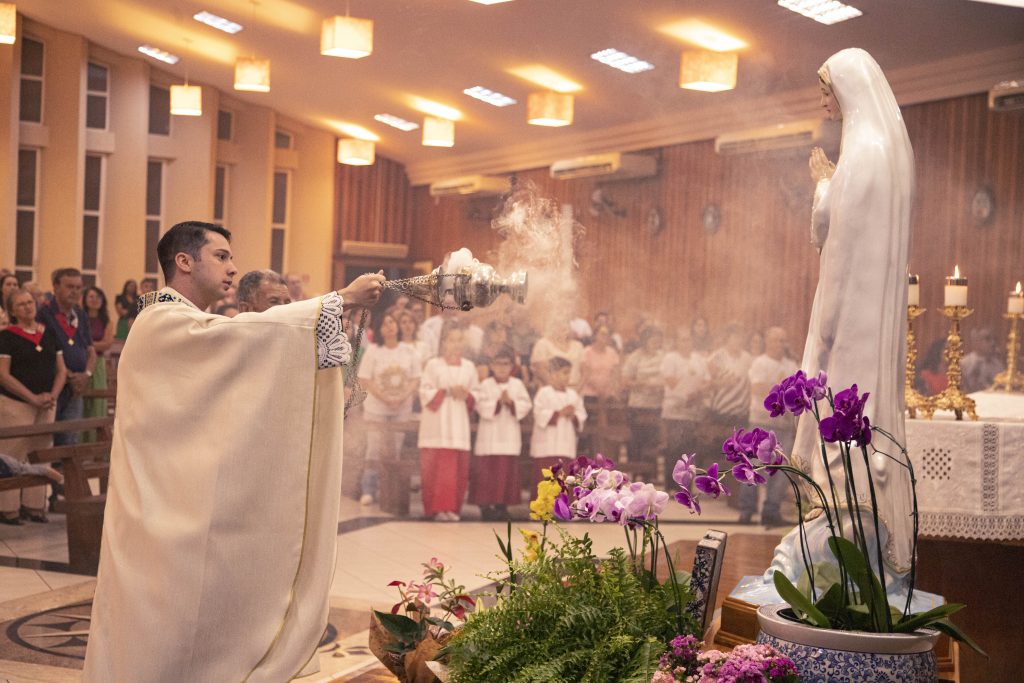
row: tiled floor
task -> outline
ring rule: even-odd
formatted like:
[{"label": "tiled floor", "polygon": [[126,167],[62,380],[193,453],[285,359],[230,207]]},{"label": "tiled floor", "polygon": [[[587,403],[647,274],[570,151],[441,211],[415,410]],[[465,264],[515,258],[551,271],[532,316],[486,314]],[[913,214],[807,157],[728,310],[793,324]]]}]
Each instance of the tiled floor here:
[{"label": "tiled floor", "polygon": [[[338,554],[331,594],[332,606],[351,610],[389,609],[397,595],[387,584],[394,579],[406,581],[420,577],[423,563],[435,556],[451,568],[451,576],[472,591],[491,583],[488,574],[502,569],[494,534],[506,535],[506,523],[471,521],[451,523],[397,519],[345,499],[342,504]],[[92,579],[67,572],[66,530],[61,515],[53,515],[50,525],[27,524],[21,527],[0,527],[0,616],[6,607],[46,598],[48,594]],[[661,528],[668,542],[699,539],[707,528],[720,528],[728,532],[782,535],[783,529],[766,530],[757,525],[737,525],[738,512],[723,503],[708,501],[700,518],[671,503]],[[346,680],[369,663],[365,656],[350,656],[365,644],[365,632],[344,638],[329,660],[320,680]],[[602,553],[624,542],[623,532],[619,526],[574,523],[566,527],[572,534],[590,533],[596,551]],[[0,680],[45,680],[0,660]],[[540,525],[526,521],[513,523],[513,541],[517,548],[523,545],[517,529]],[[62,670],[60,680],[70,680],[68,670]],[[473,517],[475,509],[467,507],[466,519]],[[689,563],[689,558],[683,558],[683,567]]]}]

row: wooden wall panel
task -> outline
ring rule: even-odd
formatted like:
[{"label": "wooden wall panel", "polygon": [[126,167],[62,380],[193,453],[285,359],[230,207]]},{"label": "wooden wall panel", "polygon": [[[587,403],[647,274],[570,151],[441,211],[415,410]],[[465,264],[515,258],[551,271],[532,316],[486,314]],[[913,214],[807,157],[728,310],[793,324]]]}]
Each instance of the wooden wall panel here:
[{"label": "wooden wall panel", "polygon": [[[699,311],[707,316],[716,330],[734,319],[752,329],[780,323],[789,330],[794,353],[800,354],[817,277],[818,259],[808,240],[812,186],[804,152],[719,157],[709,140],[658,149],[661,169],[657,178],[610,183],[591,180],[554,181],[543,168],[517,173],[519,184],[533,182],[541,195],[572,206],[586,232],[578,247],[581,289],[580,313],[587,316],[604,307],[616,313],[621,330],[632,324],[638,312],[650,313],[666,325],[689,321]],[[1024,272],[1024,112],[989,113],[984,94],[905,107],[904,114],[917,159],[917,183],[910,267],[922,277],[922,305],[930,309],[917,323],[922,350],[947,329],[940,312],[943,279],[957,262],[970,280],[970,302],[977,312],[965,324],[966,331],[989,325],[1003,338],[1006,294]],[[408,206],[407,233],[388,223],[387,240],[408,239],[410,258],[437,261],[448,251],[465,245],[483,257],[498,241],[488,222],[500,203],[498,198],[434,200],[424,186],[397,197]],[[365,190],[363,177],[375,174],[367,169],[347,168],[339,174],[339,211],[354,196],[361,202],[390,195]],[[375,239],[366,232],[378,223],[364,218],[366,207],[349,207],[338,233],[352,239]],[[995,215],[982,226],[970,214],[972,197],[983,186],[991,189],[995,198]],[[591,193],[599,187],[626,215],[589,215]],[[705,231],[701,213],[710,202],[721,208],[721,226],[715,235]],[[655,234],[647,228],[647,216],[653,208],[661,210],[663,229]],[[390,187],[402,186],[392,165]]]},{"label": "wooden wall panel", "polygon": [[338,164],[336,168],[336,232],[334,250],[336,254],[341,251],[341,244],[345,240],[394,244],[408,244],[410,232],[411,189],[403,165],[385,158],[378,157],[373,166],[353,166]]}]

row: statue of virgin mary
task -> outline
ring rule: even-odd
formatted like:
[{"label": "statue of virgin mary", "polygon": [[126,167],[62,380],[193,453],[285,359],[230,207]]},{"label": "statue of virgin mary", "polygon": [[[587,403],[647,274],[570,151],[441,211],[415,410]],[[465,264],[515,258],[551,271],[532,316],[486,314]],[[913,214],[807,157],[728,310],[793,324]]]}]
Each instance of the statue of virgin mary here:
[{"label": "statue of virgin mary", "polygon": [[[810,376],[825,370],[831,386],[839,390],[856,383],[860,392],[871,393],[865,411],[872,424],[890,432],[900,444],[905,443],[904,412],[904,377],[908,254],[915,173],[913,152],[897,102],[878,64],[865,50],[845,49],[831,56],[818,71],[823,106],[831,120],[842,119],[842,138],[838,162],[833,166],[819,147],[812,151],[809,166],[816,185],[812,214],[811,241],[820,252],[819,275],[801,368]],[[887,533],[886,565],[897,574],[909,570],[913,531],[910,478],[895,445],[880,438],[869,460],[878,496],[878,513]],[[811,473],[827,492],[828,482],[819,448],[817,425],[812,415],[805,413],[799,423],[793,453],[794,462]],[[833,478],[842,472],[837,450],[828,457]],[[855,475],[858,494],[868,491],[863,470]]]}]

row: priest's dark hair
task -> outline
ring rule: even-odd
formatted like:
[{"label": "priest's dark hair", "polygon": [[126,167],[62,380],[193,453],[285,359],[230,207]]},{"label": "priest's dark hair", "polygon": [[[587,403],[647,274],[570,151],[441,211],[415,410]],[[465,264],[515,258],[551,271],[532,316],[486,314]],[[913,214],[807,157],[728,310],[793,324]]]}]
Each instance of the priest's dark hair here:
[{"label": "priest's dark hair", "polygon": [[206,232],[215,232],[223,235],[230,243],[231,233],[223,227],[215,224],[197,221],[185,221],[175,225],[168,230],[160,240],[157,246],[157,255],[165,280],[169,284],[175,272],[175,256],[179,253],[187,253],[195,260],[199,260],[201,250],[208,240]]}]

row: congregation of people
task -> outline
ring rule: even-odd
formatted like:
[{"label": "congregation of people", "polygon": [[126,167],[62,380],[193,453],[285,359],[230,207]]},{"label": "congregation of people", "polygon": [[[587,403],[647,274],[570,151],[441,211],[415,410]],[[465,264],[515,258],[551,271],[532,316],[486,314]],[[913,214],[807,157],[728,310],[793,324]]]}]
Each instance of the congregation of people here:
[{"label": "congregation of people", "polygon": [[[382,467],[406,450],[417,449],[424,516],[440,521],[459,521],[465,504],[478,506],[485,521],[507,519],[510,507],[524,503],[547,467],[602,451],[653,483],[670,486],[674,461],[683,453],[696,453],[703,467],[717,459],[722,441],[738,428],[772,428],[785,451],[792,447],[796,425],[769,419],[762,402],[771,386],[798,369],[786,330],[778,326],[755,332],[731,323],[715,332],[703,316],[666,331],[649,316],[640,313],[631,329],[617,328],[613,313],[600,310],[590,321],[579,317],[544,335],[535,330],[522,309],[479,326],[451,307],[435,313],[427,303],[401,295],[361,320],[344,317],[345,330],[354,344],[359,384],[366,396],[347,425],[346,466],[351,466],[350,452],[357,450],[354,495],[364,507],[379,503]],[[21,283],[8,270],[0,273],[0,426],[30,425],[108,415],[108,388],[114,380],[117,357],[137,313],[139,298],[157,288],[152,278],[126,282],[110,307],[103,289],[83,286],[83,274],[72,267],[54,271],[49,292],[31,282]],[[227,317],[306,299],[301,276],[260,269],[244,274],[212,311]],[[58,501],[60,472],[50,469],[54,483],[48,503],[45,486],[0,492],[0,523],[45,522]],[[779,508],[786,494],[782,478],[774,478],[759,505],[757,488],[740,486],[736,493],[741,523],[783,524]],[[22,473],[33,450],[78,442],[80,432],[6,439],[1,446],[0,477]],[[965,387],[985,389],[1002,367],[991,333],[980,330],[963,364]],[[930,364],[928,351],[917,382],[927,389],[944,374],[939,361]],[[603,434],[615,420],[626,437],[614,443]]]}]

